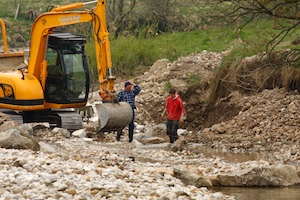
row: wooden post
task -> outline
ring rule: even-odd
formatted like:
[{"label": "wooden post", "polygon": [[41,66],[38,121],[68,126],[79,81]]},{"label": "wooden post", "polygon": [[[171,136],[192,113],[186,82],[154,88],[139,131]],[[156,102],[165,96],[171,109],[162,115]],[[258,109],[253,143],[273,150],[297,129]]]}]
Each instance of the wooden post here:
[{"label": "wooden post", "polygon": [[20,4],[18,4],[15,14],[15,18],[16,20],[19,12]]}]

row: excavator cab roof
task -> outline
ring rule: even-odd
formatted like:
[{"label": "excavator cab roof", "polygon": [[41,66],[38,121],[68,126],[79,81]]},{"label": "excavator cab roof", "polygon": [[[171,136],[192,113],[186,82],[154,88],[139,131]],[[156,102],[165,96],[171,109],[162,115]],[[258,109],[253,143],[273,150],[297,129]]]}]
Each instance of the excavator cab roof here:
[{"label": "excavator cab roof", "polygon": [[86,42],[86,37],[82,35],[78,35],[67,32],[55,32],[51,34],[50,33],[49,38],[48,45],[52,48],[56,49],[61,51],[62,54],[72,54],[81,53],[85,55],[84,50],[84,45]]},{"label": "excavator cab roof", "polygon": [[85,44],[86,42],[86,37],[82,35],[76,35],[71,33],[63,32],[56,32],[49,35],[49,44],[54,45],[62,45],[66,44],[73,43]]}]

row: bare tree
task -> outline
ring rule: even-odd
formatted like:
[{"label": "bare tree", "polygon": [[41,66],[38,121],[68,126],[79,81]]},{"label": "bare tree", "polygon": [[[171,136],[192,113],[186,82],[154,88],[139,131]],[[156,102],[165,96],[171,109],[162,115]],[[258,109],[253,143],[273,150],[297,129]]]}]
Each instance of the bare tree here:
[{"label": "bare tree", "polygon": [[[215,9],[221,11],[217,13],[215,12],[213,16],[216,19],[227,19],[231,22],[242,22],[240,25],[239,30],[243,29],[246,26],[251,22],[256,21],[262,19],[271,18],[276,23],[277,29],[281,30],[272,40],[268,42],[267,47],[267,52],[273,51],[276,46],[282,42],[287,35],[295,30],[300,24],[300,0],[213,0],[215,1],[208,0],[209,3],[214,3],[218,8],[222,7],[222,9]],[[298,60],[300,56],[294,56],[298,54],[299,49],[292,49],[293,56],[284,55],[288,58],[292,58],[295,59],[290,61]],[[281,24],[278,19],[284,19],[292,21],[291,23],[287,23]]]},{"label": "bare tree", "polygon": [[[115,30],[115,37],[117,37],[122,28],[122,24],[123,24],[125,18],[131,13],[134,8],[136,4],[136,0],[125,1],[124,3],[124,0],[110,0],[112,1],[108,1],[108,12],[110,19],[111,17],[112,24],[111,24]],[[125,5],[126,2],[126,7]]]},{"label": "bare tree", "polygon": [[150,10],[154,13],[154,15],[158,17],[158,19],[165,21],[168,20],[166,19],[169,14],[171,5],[170,6],[171,2],[168,0],[155,0],[157,1],[149,0],[144,0],[145,3],[149,9]]}]

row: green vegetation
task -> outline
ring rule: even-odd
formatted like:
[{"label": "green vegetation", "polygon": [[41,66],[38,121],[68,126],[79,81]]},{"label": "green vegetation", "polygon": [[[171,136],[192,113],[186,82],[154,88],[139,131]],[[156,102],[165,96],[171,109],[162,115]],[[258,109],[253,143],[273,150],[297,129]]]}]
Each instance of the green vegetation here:
[{"label": "green vegetation", "polygon": [[[172,61],[176,60],[180,57],[194,53],[199,53],[204,50],[211,51],[222,51],[227,49],[230,47],[232,38],[233,30],[227,30],[225,31],[220,28],[215,29],[176,33],[157,35],[151,38],[134,37],[130,36],[124,37],[120,37],[111,41],[112,61],[113,59],[114,70],[123,74],[133,74],[138,66],[138,72],[145,70],[157,60],[162,58],[166,58]],[[93,50],[89,51],[93,53]]]},{"label": "green vegetation", "polygon": [[168,92],[169,92],[169,91],[171,88],[171,83],[170,82],[166,82],[164,88],[165,91]]},{"label": "green vegetation", "polygon": [[[199,53],[205,50],[215,52],[220,52],[231,48],[232,51],[227,58],[223,61],[223,65],[227,63],[235,64],[236,63],[245,57],[254,55],[267,50],[266,44],[280,31],[273,28],[274,24],[273,20],[265,20],[244,28],[241,32],[236,32],[236,27],[220,28],[213,28],[205,30],[157,35],[157,36],[151,38],[131,37],[133,36],[121,37],[111,41],[112,58],[115,70],[124,74],[131,74],[135,71],[136,67],[140,67],[146,69],[154,63],[157,59],[166,58],[173,61],[182,56],[188,55],[192,53]],[[296,40],[300,32],[296,31],[285,39],[278,47],[277,45],[276,50],[290,48],[292,45],[292,41]]]},{"label": "green vegetation", "polygon": [[200,82],[201,78],[199,74],[191,74],[188,78],[188,83],[192,85],[196,84]]},{"label": "green vegetation", "polygon": [[[205,50],[215,52],[221,52],[231,47],[234,37],[234,28],[230,28],[216,28],[204,30],[165,34],[160,34],[150,37],[143,37],[139,36],[135,37],[131,36],[121,36],[116,39],[110,37],[111,43],[111,49],[114,73],[120,75],[132,76],[135,72],[139,73],[146,70],[157,60],[163,58],[168,58],[171,62],[178,59],[179,57],[188,55],[192,53],[199,53]],[[87,47],[87,53],[93,62],[95,61],[94,48],[94,40],[89,40]],[[92,62],[91,66],[96,66],[96,64]]]},{"label": "green vegetation", "polygon": [[[194,31],[190,31],[178,32],[170,30],[170,33],[163,33],[158,31],[158,23],[142,25],[135,30],[134,35],[122,33],[116,38],[114,38],[114,32],[110,30],[111,51],[112,55],[113,69],[115,75],[121,75],[132,76],[136,73],[140,73],[149,68],[157,59],[166,58],[172,62],[182,56],[188,55],[192,53],[199,53],[204,50],[216,52],[220,52],[231,48],[232,50],[228,57],[223,62],[223,66],[234,65],[240,61],[243,57],[254,55],[260,52],[267,50],[266,46],[269,41],[281,31],[276,28],[277,23],[290,25],[294,21],[286,20],[278,20],[268,19],[257,21],[248,25],[241,30],[236,26],[222,26],[205,17],[205,13],[209,12],[210,8],[209,4],[197,4],[196,1],[187,1],[183,6],[176,9],[184,18],[183,30],[191,30],[187,27],[192,26]],[[21,35],[28,43],[22,42],[21,45],[28,45],[30,29],[34,19],[28,19],[28,11],[32,10],[41,13],[49,10],[49,5],[63,5],[72,2],[77,2],[79,1],[68,0],[62,1],[58,0],[54,0],[50,3],[42,0],[23,1],[19,0],[14,1],[8,0],[2,0],[2,5],[0,9],[0,17],[9,24],[7,31],[11,41],[8,41],[10,46],[15,40],[12,36],[16,33]],[[300,31],[296,30],[285,38],[275,49],[283,49],[291,47],[291,42],[298,38],[299,32]],[[95,57],[93,40],[90,40],[87,45],[87,53],[91,60],[90,64],[95,70]],[[74,27],[71,31],[90,34],[87,28],[79,25],[75,31]],[[21,5],[20,15],[14,20],[14,13],[17,3]],[[274,41],[270,44],[276,44],[281,38]],[[194,81],[195,77],[191,77],[191,81]],[[221,8],[218,3],[218,11]],[[201,26],[197,26],[197,23],[201,23]],[[13,46],[18,47],[18,45]]]}]

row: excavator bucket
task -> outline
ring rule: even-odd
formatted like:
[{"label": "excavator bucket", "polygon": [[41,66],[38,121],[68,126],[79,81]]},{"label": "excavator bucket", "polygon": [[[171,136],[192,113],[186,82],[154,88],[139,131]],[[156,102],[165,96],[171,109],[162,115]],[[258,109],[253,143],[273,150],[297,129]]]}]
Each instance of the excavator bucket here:
[{"label": "excavator bucket", "polygon": [[127,103],[126,102],[112,103],[106,103],[99,102],[95,103],[91,104],[93,105],[88,105],[83,108],[78,109],[77,112],[81,114],[84,118],[84,116],[88,118],[92,121],[96,121],[97,125],[97,131],[100,132],[105,132],[121,130],[124,128],[131,122],[133,114],[131,106]]},{"label": "excavator bucket", "polygon": [[3,53],[0,53],[0,71],[7,70],[15,70],[23,66],[20,65],[23,63],[24,63],[24,52],[9,52],[8,50],[8,46],[6,36],[6,32],[5,23],[0,18],[0,23],[2,30],[3,47],[4,51]]},{"label": "excavator bucket", "polygon": [[131,122],[132,118],[132,109],[130,105],[128,103],[124,102],[119,102],[121,103],[109,103],[95,104],[98,116],[99,126],[102,132],[103,131],[108,131],[121,130],[125,127]]},{"label": "excavator bucket", "polygon": [[0,71],[7,70],[16,70],[21,67],[24,62],[24,52],[11,52],[7,53],[0,53]]}]

